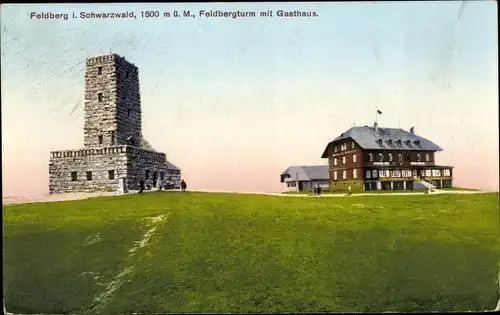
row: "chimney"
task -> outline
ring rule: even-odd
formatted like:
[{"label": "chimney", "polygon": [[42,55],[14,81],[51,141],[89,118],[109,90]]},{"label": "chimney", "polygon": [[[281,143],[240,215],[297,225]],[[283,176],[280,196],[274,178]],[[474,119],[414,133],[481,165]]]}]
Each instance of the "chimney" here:
[{"label": "chimney", "polygon": [[378,124],[376,121],[374,124],[374,129],[377,130],[378,128]]},{"label": "chimney", "polygon": [[411,127],[410,129],[410,133],[414,134],[415,132],[415,127]]}]

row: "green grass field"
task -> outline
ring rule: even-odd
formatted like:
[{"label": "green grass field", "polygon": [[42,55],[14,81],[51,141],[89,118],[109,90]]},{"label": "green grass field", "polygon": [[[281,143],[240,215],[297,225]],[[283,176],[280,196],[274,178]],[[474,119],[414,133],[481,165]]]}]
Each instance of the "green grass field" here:
[{"label": "green grass field", "polygon": [[[96,313],[103,314],[184,312],[233,313],[254,312],[441,311],[486,310],[495,308],[498,297],[497,271],[500,266],[499,215],[499,194],[453,195],[373,196],[338,198],[292,198],[275,196],[204,193],[156,193],[60,202],[4,206],[4,294],[7,310],[16,313]],[[161,215],[164,221],[150,220]]]}]

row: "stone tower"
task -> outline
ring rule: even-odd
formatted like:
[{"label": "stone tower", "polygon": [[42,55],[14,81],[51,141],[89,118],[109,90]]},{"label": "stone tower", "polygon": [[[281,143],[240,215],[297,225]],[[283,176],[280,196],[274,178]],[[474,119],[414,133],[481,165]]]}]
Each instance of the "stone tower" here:
[{"label": "stone tower", "polygon": [[125,145],[140,146],[142,136],[141,115],[141,104],[139,86],[138,67],[115,54],[86,59],[85,86],[85,104],[84,145],[86,147],[117,145]]},{"label": "stone tower", "polygon": [[155,151],[142,136],[141,105],[138,71],[137,67],[120,56],[115,54],[110,54],[86,59],[85,84],[85,91],[84,148],[50,152],[49,175],[49,193],[101,191],[110,191],[119,190],[121,186],[126,186],[130,189],[138,189],[139,180],[143,180],[147,186],[155,187],[159,182],[166,184],[167,188],[180,188],[180,169],[168,161],[165,153]]}]

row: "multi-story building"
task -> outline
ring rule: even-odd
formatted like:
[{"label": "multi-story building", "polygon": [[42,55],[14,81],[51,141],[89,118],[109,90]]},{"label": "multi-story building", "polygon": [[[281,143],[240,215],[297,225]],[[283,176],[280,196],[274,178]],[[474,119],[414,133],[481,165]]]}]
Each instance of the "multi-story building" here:
[{"label": "multi-story building", "polygon": [[79,149],[56,151],[50,152],[49,175],[49,193],[55,193],[108,190],[117,190],[124,187],[132,189],[139,189],[139,180],[144,180],[146,186],[155,186],[158,179],[166,183],[167,187],[180,188],[180,169],[168,161],[165,153],[155,151],[142,136],[142,115],[138,67],[117,54],[110,54],[86,59],[85,86],[85,98],[84,147]]},{"label": "multi-story building", "polygon": [[399,128],[381,128],[375,123],[373,127],[366,126],[360,127],[352,127],[329,143],[322,154],[322,158],[328,158],[330,190],[346,190],[350,185],[352,190],[394,190],[438,188],[452,186],[453,167],[435,164],[435,153],[443,150],[439,146],[429,140],[415,134],[415,129],[411,128],[409,132]]}]

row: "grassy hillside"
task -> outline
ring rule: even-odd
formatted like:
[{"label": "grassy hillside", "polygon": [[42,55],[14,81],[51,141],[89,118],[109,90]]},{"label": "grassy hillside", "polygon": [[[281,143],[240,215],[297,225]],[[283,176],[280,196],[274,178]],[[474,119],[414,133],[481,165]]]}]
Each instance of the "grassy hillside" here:
[{"label": "grassy hillside", "polygon": [[4,295],[8,311],[23,313],[88,313],[115,314],[129,312],[163,313],[168,312],[238,312],[403,311],[448,311],[493,309],[498,298],[497,271],[500,256],[499,227],[499,194],[454,195],[374,196],[343,198],[292,198],[273,196],[202,193],[158,193],[100,198],[76,201],[5,206],[4,211]]}]

